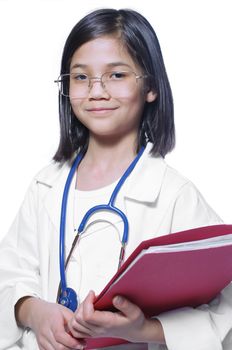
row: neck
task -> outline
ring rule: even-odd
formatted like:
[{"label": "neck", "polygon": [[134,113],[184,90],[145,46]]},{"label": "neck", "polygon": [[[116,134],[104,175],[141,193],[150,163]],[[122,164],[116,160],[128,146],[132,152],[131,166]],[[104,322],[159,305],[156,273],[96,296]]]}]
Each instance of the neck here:
[{"label": "neck", "polygon": [[90,138],[88,149],[78,169],[77,176],[77,187],[81,190],[91,190],[106,186],[112,183],[121,177],[135,157],[137,152],[137,144],[135,140],[124,139],[120,142],[113,142],[112,139],[108,142],[106,140],[99,142],[96,139]]},{"label": "neck", "polygon": [[132,161],[137,153],[137,138],[123,138],[120,140],[106,139],[102,139],[98,140],[98,139],[92,137],[89,141],[88,149],[85,156],[86,160],[90,161],[94,164],[101,165],[120,164],[125,161]]}]

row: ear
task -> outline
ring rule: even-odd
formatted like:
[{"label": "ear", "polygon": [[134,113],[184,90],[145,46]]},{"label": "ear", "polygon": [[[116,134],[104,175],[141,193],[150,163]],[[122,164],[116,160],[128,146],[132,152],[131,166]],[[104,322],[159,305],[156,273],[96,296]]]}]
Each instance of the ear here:
[{"label": "ear", "polygon": [[155,100],[157,97],[157,93],[155,91],[151,90],[148,92],[147,91],[146,98],[146,102],[150,103],[151,102],[155,101]]}]

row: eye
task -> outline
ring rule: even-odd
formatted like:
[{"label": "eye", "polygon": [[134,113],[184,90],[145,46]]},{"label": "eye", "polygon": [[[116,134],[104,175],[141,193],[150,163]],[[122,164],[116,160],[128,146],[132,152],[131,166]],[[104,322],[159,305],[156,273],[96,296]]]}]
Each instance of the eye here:
[{"label": "eye", "polygon": [[118,71],[120,72],[113,72],[109,73],[109,79],[112,80],[123,80],[127,78],[129,73],[130,72],[122,72]]},{"label": "eye", "polygon": [[82,82],[88,81],[88,77],[87,74],[81,73],[73,73],[72,75],[72,79],[73,79],[77,81],[84,81]]}]

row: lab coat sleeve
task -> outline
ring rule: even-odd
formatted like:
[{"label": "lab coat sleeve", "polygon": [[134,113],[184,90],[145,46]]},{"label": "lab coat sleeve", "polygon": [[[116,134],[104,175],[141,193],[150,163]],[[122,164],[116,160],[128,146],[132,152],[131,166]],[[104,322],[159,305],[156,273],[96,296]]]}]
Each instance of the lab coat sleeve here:
[{"label": "lab coat sleeve", "polygon": [[14,307],[18,300],[25,296],[31,296],[40,297],[40,284],[39,261],[37,245],[36,214],[36,194],[32,184],[27,193],[25,199],[17,216],[7,235],[0,244],[0,319],[0,349],[6,349],[18,341],[22,334],[23,329],[17,325],[14,312]]},{"label": "lab coat sleeve", "polygon": [[[202,305],[197,308],[193,308],[187,307],[163,313],[157,317],[160,321],[163,327],[168,350],[213,350],[232,349],[232,283],[227,287],[208,305]],[[176,232],[184,229],[221,223],[220,219],[208,205],[195,187],[189,182],[180,190],[175,200],[172,211],[172,232]]]}]

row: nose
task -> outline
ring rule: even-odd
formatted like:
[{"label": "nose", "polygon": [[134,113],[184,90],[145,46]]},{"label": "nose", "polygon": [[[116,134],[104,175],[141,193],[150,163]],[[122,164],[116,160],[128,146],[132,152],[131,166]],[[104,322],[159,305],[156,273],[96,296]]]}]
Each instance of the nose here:
[{"label": "nose", "polygon": [[109,95],[105,88],[101,78],[97,77],[92,77],[89,82],[89,97],[92,98],[96,99],[99,98],[109,98]]}]

